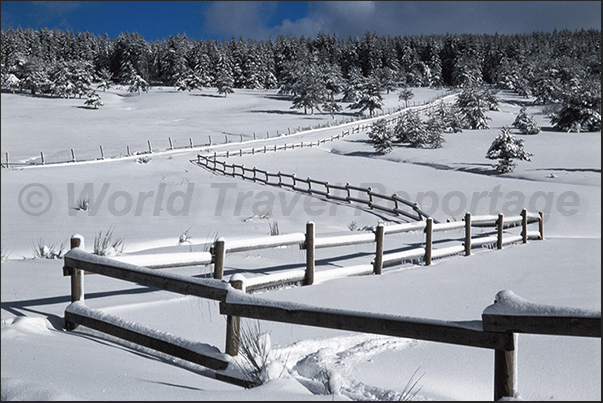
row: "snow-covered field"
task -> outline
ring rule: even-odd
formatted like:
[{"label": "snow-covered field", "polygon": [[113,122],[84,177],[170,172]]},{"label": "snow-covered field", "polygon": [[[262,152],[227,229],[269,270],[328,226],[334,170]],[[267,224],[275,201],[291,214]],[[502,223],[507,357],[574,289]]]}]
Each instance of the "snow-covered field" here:
[{"label": "snow-covered field", "polygon": [[[493,395],[493,352],[485,349],[244,319],[243,326],[258,326],[271,337],[273,379],[257,388],[247,390],[213,379],[206,369],[116,340],[82,327],[72,332],[63,331],[63,314],[70,301],[70,279],[62,276],[62,260],[34,258],[34,246],[67,247],[72,233],[85,236],[85,250],[92,251],[95,236],[112,228],[114,236],[124,238],[125,254],[203,251],[218,235],[230,240],[268,236],[276,223],[281,234],[304,232],[307,220],[316,222],[316,235],[349,234],[353,228],[373,227],[380,221],[395,221],[393,217],[231,177],[214,174],[190,162],[200,152],[316,140],[339,134],[353,125],[310,130],[274,138],[297,128],[318,127],[334,120],[327,114],[304,115],[272,91],[238,91],[224,99],[211,91],[184,93],[168,88],[154,88],[147,94],[133,95],[114,89],[101,94],[105,105],[97,110],[84,108],[84,99],[51,99],[1,93],[2,161],[38,161],[43,150],[46,162],[70,160],[73,147],[79,160],[100,158],[99,145],[107,158],[147,150],[149,140],[154,150],[167,148],[171,137],[175,148],[195,143],[195,149],[153,153],[145,164],[137,156],[85,163],[2,170],[1,192],[2,248],[2,400],[398,400],[409,380],[418,380],[416,400],[490,400]],[[525,98],[499,92],[500,111],[489,111],[491,129],[448,134],[442,149],[414,149],[398,146],[386,156],[375,156],[365,131],[315,147],[231,157],[228,162],[337,183],[370,186],[384,194],[397,193],[412,200],[440,221],[462,219],[465,213],[518,215],[522,208],[545,212],[544,240],[506,246],[502,250],[478,249],[470,256],[435,260],[431,266],[412,264],[388,267],[383,274],[340,278],[314,284],[253,294],[257,298],[373,313],[458,321],[477,320],[501,289],[538,303],[594,310],[601,310],[601,133],[563,133],[552,131],[547,117]],[[85,277],[86,305],[179,337],[224,348],[226,324],[216,302],[178,295],[95,275]],[[529,400],[601,400],[601,339],[556,336],[518,335],[518,398]],[[504,125],[510,126],[523,105],[544,129],[540,135],[520,135],[533,161],[520,163],[513,174],[496,175],[484,153]],[[228,254],[224,278],[239,272],[248,277],[273,273],[280,266],[297,269],[305,265],[305,254],[297,246]],[[317,270],[370,263],[373,245],[317,250]],[[211,265],[165,270],[200,277],[211,276]],[[444,91],[415,89],[414,102],[428,101]],[[91,196],[92,211],[73,209],[84,196]],[[396,92],[385,96],[385,110],[399,106]],[[421,242],[423,235],[416,233],[397,238],[406,243]],[[346,110],[335,119],[351,118],[351,111]],[[332,394],[320,394],[329,380]]]}]

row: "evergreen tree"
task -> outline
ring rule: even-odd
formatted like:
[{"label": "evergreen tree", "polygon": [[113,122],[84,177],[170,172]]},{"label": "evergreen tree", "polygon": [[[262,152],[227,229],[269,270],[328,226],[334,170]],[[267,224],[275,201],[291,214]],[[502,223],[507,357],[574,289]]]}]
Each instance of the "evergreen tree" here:
[{"label": "evergreen tree", "polygon": [[384,155],[392,151],[392,135],[391,131],[388,127],[385,119],[379,119],[372,124],[368,137],[372,140],[374,148],[377,154]]},{"label": "evergreen tree", "polygon": [[444,132],[453,133],[462,132],[463,124],[462,119],[459,112],[457,107],[455,105],[449,106],[443,102],[439,102],[439,103],[427,112],[428,116],[433,120],[438,122]]},{"label": "evergreen tree", "polygon": [[518,160],[530,161],[530,158],[533,154],[526,152],[523,147],[523,139],[519,139],[512,135],[508,127],[504,127],[501,132],[492,143],[486,154],[486,158],[491,159],[498,159],[500,160],[495,169],[500,173],[506,173],[513,172],[517,164],[513,160],[517,159]]},{"label": "evergreen tree", "polygon": [[344,85],[342,102],[356,102],[359,98],[362,91],[363,85],[364,87],[365,78],[358,67],[351,67],[348,73],[347,83]]},{"label": "evergreen tree", "polygon": [[457,107],[462,119],[464,128],[475,129],[486,129],[489,127],[486,121],[491,119],[484,114],[486,110],[490,109],[491,100],[484,96],[486,94],[475,87],[467,87],[459,94],[455,104]]},{"label": "evergreen tree", "polygon": [[600,79],[590,79],[583,84],[583,88],[580,88],[561,95],[562,99],[559,110],[550,114],[550,121],[558,131],[578,132],[582,131],[591,132],[601,130],[601,83]]},{"label": "evergreen tree", "polygon": [[227,70],[222,70],[217,77],[215,85],[219,94],[224,94],[224,97],[231,93],[234,93],[233,87],[234,85],[234,79]]},{"label": "evergreen tree", "polygon": [[20,91],[21,87],[21,80],[11,73],[12,74],[8,74],[6,78],[5,78],[3,74],[2,87],[6,87],[14,94],[15,94],[15,90],[19,89]]},{"label": "evergreen tree", "polygon": [[443,134],[443,127],[440,121],[431,117],[427,122],[426,125],[427,136],[425,145],[429,146],[431,148],[441,148],[445,140]]},{"label": "evergreen tree", "polygon": [[340,69],[338,66],[331,64],[327,64],[321,66],[320,72],[324,87],[326,92],[324,96],[324,102],[321,107],[334,118],[334,113],[341,111],[341,106],[336,102],[335,97],[337,95],[343,90],[344,84],[344,80]]},{"label": "evergreen tree", "polygon": [[327,91],[326,84],[316,64],[312,63],[302,64],[297,64],[298,71],[297,77],[292,86],[293,95],[292,100],[293,104],[291,109],[304,109],[304,115],[309,108],[312,115],[315,109],[320,110],[320,105],[327,100]]},{"label": "evergreen tree", "polygon": [[380,93],[380,89],[378,79],[372,77],[365,80],[358,95],[357,101],[347,107],[350,109],[359,109],[361,113],[368,109],[371,117],[373,116],[375,109],[381,109],[383,105],[383,99]]},{"label": "evergreen tree", "polygon": [[397,142],[406,143],[411,147],[416,148],[421,147],[429,143],[429,134],[426,127],[421,120],[418,111],[409,110],[399,117],[400,119],[394,129],[394,135]]},{"label": "evergreen tree", "polygon": [[408,107],[408,101],[414,97],[414,94],[410,88],[404,87],[403,87],[399,94],[399,100],[404,100],[405,102],[405,106]]},{"label": "evergreen tree", "polygon": [[526,108],[522,107],[518,115],[512,125],[514,127],[520,130],[521,134],[538,134],[542,131],[536,122],[533,117],[527,115]]},{"label": "evergreen tree", "polygon": [[99,95],[94,91],[92,91],[92,92],[88,94],[88,98],[85,103],[85,105],[89,106],[93,106],[96,110],[99,106],[103,106],[104,104]]}]

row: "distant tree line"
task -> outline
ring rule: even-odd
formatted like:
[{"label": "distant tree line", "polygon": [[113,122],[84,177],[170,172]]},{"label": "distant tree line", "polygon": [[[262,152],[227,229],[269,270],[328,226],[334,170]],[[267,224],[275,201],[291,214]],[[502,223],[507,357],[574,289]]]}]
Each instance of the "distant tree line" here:
[{"label": "distant tree line", "polygon": [[[356,109],[372,111],[380,106],[380,93],[402,87],[433,87],[448,86],[461,88],[485,86],[512,90],[522,95],[533,97],[542,105],[564,103],[568,108],[554,110],[559,128],[570,130],[575,127],[574,116],[584,112],[581,104],[597,111],[597,98],[600,124],[601,36],[598,30],[538,32],[514,35],[497,35],[456,34],[417,36],[381,36],[368,32],[361,37],[338,38],[334,35],[321,33],[314,38],[282,36],[264,41],[236,39],[225,40],[205,39],[194,40],[180,34],[149,42],[136,32],[121,33],[117,38],[83,32],[76,33],[61,30],[9,28],[1,31],[1,58],[2,88],[52,96],[72,97],[86,95],[93,83],[102,90],[115,84],[126,85],[134,92],[147,91],[150,85],[174,86],[182,91],[213,87],[226,96],[233,88],[276,89],[292,97],[293,107],[309,112],[323,110],[332,114],[340,109],[334,97],[352,103]],[[584,115],[580,124],[583,130],[597,119]]]}]

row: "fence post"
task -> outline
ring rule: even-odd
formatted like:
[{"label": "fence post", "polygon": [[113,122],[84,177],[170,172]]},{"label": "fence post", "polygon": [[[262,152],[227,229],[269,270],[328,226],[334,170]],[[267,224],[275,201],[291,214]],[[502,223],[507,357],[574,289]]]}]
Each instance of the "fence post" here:
[{"label": "fence post", "polygon": [[105,156],[104,158],[104,153],[102,145],[98,146],[100,147],[101,160],[104,160]]},{"label": "fence post", "polygon": [[471,213],[467,212],[465,216],[465,256],[469,256],[471,253]]},{"label": "fence post", "polygon": [[211,136],[208,136],[209,144],[210,145],[212,145],[212,141]]},{"label": "fence post", "polygon": [[71,148],[72,162],[76,162],[75,153],[73,148]]},{"label": "fence post", "polygon": [[223,275],[224,264],[225,256],[225,240],[223,237],[219,237],[215,242],[212,249],[214,265],[214,279],[222,279]]},{"label": "fence post", "polygon": [[539,211],[539,225],[540,239],[543,240],[544,240],[544,221],[543,212],[541,211]]},{"label": "fence post", "polygon": [[[238,354],[240,337],[240,317],[233,316],[227,315],[226,342],[225,350],[226,354],[233,356],[237,356]],[[237,273],[232,276],[229,281],[230,285],[234,288],[240,290],[245,291],[244,281],[245,279],[243,275]]]},{"label": "fence post", "polygon": [[191,138],[189,138],[190,147],[193,148],[194,148],[193,141],[193,139]]},{"label": "fence post", "polygon": [[314,256],[315,248],[314,244],[315,238],[315,229],[314,222],[309,221],[306,225],[306,238],[305,242],[306,254],[306,269],[305,274],[304,281],[303,285],[312,285],[314,280],[315,263]]},{"label": "fence post", "polygon": [[43,151],[41,151],[41,164],[43,165],[45,164],[44,155]]},{"label": "fence post", "polygon": [[516,352],[517,334],[513,333],[513,349],[508,351],[502,350],[495,350],[494,387],[494,400],[497,401],[505,397],[514,397],[516,389]]},{"label": "fence post", "polygon": [[170,150],[173,150],[173,143],[171,137],[168,137],[170,148]]},{"label": "fence post", "polygon": [[425,234],[426,232],[426,243],[424,261],[425,259],[425,265],[431,265],[432,249],[432,237],[433,233],[432,229],[433,223],[433,219],[432,217],[428,217],[426,221]]},{"label": "fence post", "polygon": [[130,147],[131,146],[127,145],[127,156],[130,156],[131,155],[130,151]]},{"label": "fence post", "polygon": [[528,239],[527,236],[527,224],[528,226],[527,217],[527,209],[523,209],[521,213],[522,219],[522,241],[523,243],[527,243]]},{"label": "fence post", "polygon": [[[84,295],[83,270],[79,269],[72,268],[70,269],[71,281],[71,302],[82,301],[84,300]],[[74,234],[70,239],[70,249],[79,248],[84,249],[84,237],[78,234]]]},{"label": "fence post", "polygon": [[[84,301],[84,274],[83,270],[74,268],[64,268],[64,275],[70,275],[71,291],[71,302]],[[73,234],[70,239],[70,248],[84,248],[84,237],[78,234]],[[67,331],[74,330],[78,325],[65,319],[64,325]]]},{"label": "fence post", "polygon": [[373,270],[374,274],[382,274],[383,261],[384,239],[384,227],[383,223],[379,223],[377,227],[375,232],[376,244],[376,255]]},{"label": "fence post", "polygon": [[502,249],[503,247],[503,213],[499,213],[497,223],[497,249]]},{"label": "fence post", "polygon": [[152,153],[152,147],[151,142],[152,141],[148,140],[148,145],[149,153]]},{"label": "fence post", "polygon": [[6,167],[9,168],[9,153],[7,152],[5,153],[6,163]]}]

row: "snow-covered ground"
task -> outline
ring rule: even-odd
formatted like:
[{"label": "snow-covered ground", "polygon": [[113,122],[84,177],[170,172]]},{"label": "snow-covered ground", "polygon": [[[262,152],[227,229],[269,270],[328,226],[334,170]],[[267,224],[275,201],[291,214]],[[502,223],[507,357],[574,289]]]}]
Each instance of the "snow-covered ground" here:
[{"label": "snow-covered ground", "polygon": [[[67,248],[71,234],[84,235],[85,249],[91,252],[96,234],[112,229],[114,236],[124,238],[125,254],[204,251],[217,236],[232,240],[268,236],[276,223],[281,234],[304,233],[306,221],[315,221],[317,236],[351,234],[351,230],[374,226],[380,221],[395,222],[394,217],[239,179],[216,175],[190,162],[200,152],[316,140],[339,134],[355,124],[277,136],[334,121],[328,114],[305,115],[273,91],[237,91],[224,99],[210,90],[188,93],[154,87],[148,94],[132,95],[115,89],[101,94],[105,105],[97,110],[84,108],[84,99],[51,99],[1,93],[2,159],[8,151],[10,162],[39,160],[42,150],[47,162],[70,160],[72,147],[79,159],[98,159],[101,145],[107,158],[147,150],[149,140],[154,150],[167,148],[171,137],[175,148],[195,143],[195,149],[153,153],[145,164],[138,156],[87,163],[2,170],[1,199],[2,288],[2,400],[398,400],[409,380],[418,381],[416,400],[490,400],[493,395],[493,351],[477,348],[244,319],[243,324],[270,334],[272,380],[249,391],[214,379],[204,368],[146,350],[81,327],[71,333],[63,330],[63,314],[70,301],[69,278],[62,275],[62,260],[34,258],[33,248],[42,245]],[[373,313],[458,321],[478,320],[500,290],[508,290],[534,303],[601,311],[601,133],[554,133],[546,116],[526,99],[502,91],[499,111],[489,111],[491,129],[448,134],[442,149],[414,149],[398,146],[386,156],[375,156],[365,131],[315,147],[231,157],[228,162],[337,183],[370,186],[382,193],[404,195],[440,221],[461,219],[465,213],[518,215],[522,208],[545,212],[544,240],[506,246],[502,250],[476,249],[471,256],[436,259],[430,267],[411,263],[387,268],[381,276],[367,275],[320,281],[313,285],[252,294],[257,298]],[[217,302],[184,296],[95,275],[85,277],[86,306],[186,339],[224,348],[226,324]],[[529,400],[601,400],[601,339],[556,336],[518,335],[518,398]],[[519,163],[514,173],[496,176],[484,153],[504,125],[510,126],[523,105],[544,129],[540,135],[520,135],[533,161]],[[236,273],[252,277],[305,266],[305,252],[295,246],[227,254],[224,278]],[[317,271],[370,263],[374,245],[317,250]],[[165,270],[200,277],[212,276],[211,265]],[[421,233],[392,236],[392,244],[422,242]],[[416,103],[431,99],[444,91],[414,89]],[[385,95],[385,109],[399,107],[397,92]],[[91,196],[92,211],[74,209],[83,197]],[[208,146],[209,135],[215,145],[229,138],[230,144]],[[345,109],[336,121],[352,117]]]}]

